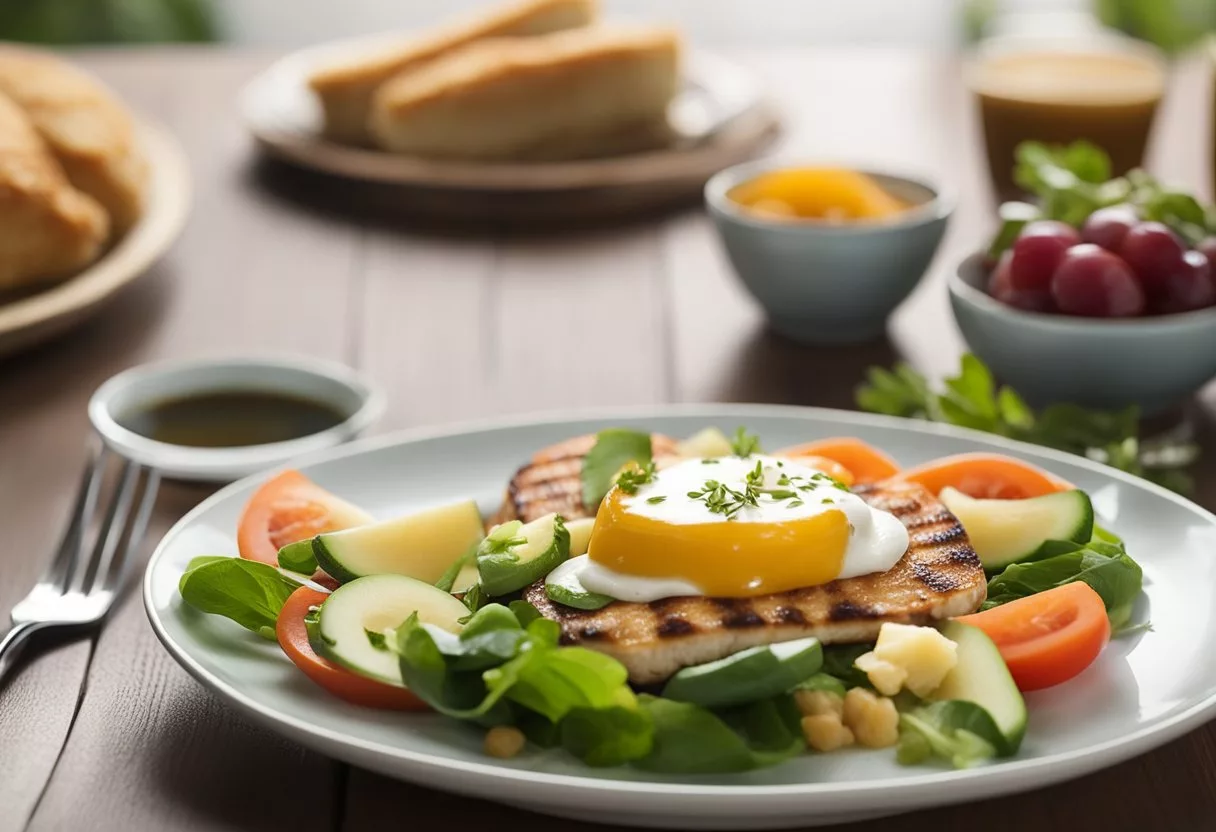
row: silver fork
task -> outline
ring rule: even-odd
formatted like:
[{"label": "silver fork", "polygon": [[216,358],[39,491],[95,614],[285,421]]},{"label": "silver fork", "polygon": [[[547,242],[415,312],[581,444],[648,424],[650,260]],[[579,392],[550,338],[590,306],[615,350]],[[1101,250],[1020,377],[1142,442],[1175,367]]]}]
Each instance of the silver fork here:
[{"label": "silver fork", "polygon": [[[98,625],[110,609],[128,574],[132,554],[138,550],[158,490],[159,476],[156,470],[122,459],[117,484],[105,506],[99,510],[99,497],[111,452],[103,447],[92,452],[77,494],[70,521],[56,553],[44,574],[28,595],[11,610],[12,627],[0,640],[0,684],[13,665],[17,654],[31,635],[38,631],[69,628],[78,629]],[[98,529],[90,542],[90,531],[95,521]]]}]

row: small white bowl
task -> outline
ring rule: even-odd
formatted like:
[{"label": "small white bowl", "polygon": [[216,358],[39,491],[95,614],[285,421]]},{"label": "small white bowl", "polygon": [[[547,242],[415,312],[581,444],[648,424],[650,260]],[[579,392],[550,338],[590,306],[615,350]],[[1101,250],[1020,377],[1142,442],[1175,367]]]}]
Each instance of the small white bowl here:
[{"label": "small white bowl", "polygon": [[[160,471],[163,476],[183,480],[209,482],[232,481],[350,441],[369,428],[384,411],[384,394],[345,365],[312,358],[274,356],[168,361],[133,367],[111,378],[99,387],[88,403],[89,418],[107,446],[120,455]],[[325,431],[286,441],[239,447],[190,447],[160,442],[127,429],[118,421],[123,415],[168,400],[205,393],[251,391],[297,397],[330,405],[347,418]]]}]

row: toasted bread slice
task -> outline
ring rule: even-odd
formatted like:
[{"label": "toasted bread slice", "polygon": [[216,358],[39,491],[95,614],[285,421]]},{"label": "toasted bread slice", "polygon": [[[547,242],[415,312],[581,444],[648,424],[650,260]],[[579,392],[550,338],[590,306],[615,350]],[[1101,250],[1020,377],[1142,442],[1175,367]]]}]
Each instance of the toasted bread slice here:
[{"label": "toasted bread slice", "polygon": [[403,73],[386,82],[375,94],[370,124],[375,141],[386,150],[422,156],[479,160],[568,157],[573,147],[583,155],[595,155],[597,137],[613,137],[628,129],[661,122],[678,87],[680,42],[675,31],[662,28],[588,27],[534,38],[486,40],[469,45],[431,63],[424,71]]},{"label": "toasted bread slice", "polygon": [[98,203],[70,185],[62,169],[23,111],[8,97],[0,93],[0,291],[30,286],[61,277],[85,265],[98,255],[108,235],[108,216]]},{"label": "toasted bread slice", "polygon": [[883,622],[926,624],[975,611],[985,599],[987,587],[983,568],[960,523],[928,490],[916,484],[889,482],[856,489],[869,505],[896,515],[910,531],[909,548],[892,570],[780,593],[748,598],[675,597],[649,603],[614,602],[597,611],[576,610],[549,600],[542,580],[525,590],[525,598],[545,616],[560,623],[563,642],[597,650],[618,659],[628,668],[631,681],[641,684],[660,682],[682,668],[716,660],[747,648],[812,636],[826,644],[873,641]]},{"label": "toasted bread slice", "polygon": [[483,38],[532,36],[588,25],[596,16],[596,0],[525,0],[454,21],[436,32],[403,39],[370,54],[344,60],[321,68],[311,76],[310,85],[319,98],[323,109],[325,135],[336,141],[352,144],[369,144],[368,121],[374,92],[382,83],[404,71],[415,69],[444,54]]},{"label": "toasted bread slice", "polygon": [[142,214],[148,175],[147,164],[137,139],[132,119],[122,103],[96,79],[69,63],[47,52],[9,45],[0,45],[0,91],[10,97],[27,115],[61,165],[72,185],[97,200],[109,214],[112,230],[120,234],[129,229]]}]

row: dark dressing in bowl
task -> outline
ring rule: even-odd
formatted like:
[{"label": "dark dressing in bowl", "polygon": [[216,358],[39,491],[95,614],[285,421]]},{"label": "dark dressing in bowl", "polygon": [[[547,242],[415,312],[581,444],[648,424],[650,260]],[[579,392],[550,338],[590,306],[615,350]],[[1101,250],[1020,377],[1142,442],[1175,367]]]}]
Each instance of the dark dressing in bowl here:
[{"label": "dark dressing in bowl", "polygon": [[157,402],[149,406],[121,414],[116,420],[124,428],[142,436],[164,443],[188,447],[215,448],[245,447],[293,440],[329,430],[350,417],[330,404],[283,394],[238,390],[203,392]]}]

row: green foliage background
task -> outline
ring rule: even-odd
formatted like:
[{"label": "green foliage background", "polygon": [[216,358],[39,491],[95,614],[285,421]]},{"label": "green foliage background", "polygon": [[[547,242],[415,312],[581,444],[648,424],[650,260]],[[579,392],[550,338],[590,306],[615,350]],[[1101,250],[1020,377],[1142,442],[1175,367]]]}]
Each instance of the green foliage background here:
[{"label": "green foliage background", "polygon": [[218,39],[218,28],[214,12],[208,0],[0,0],[0,39],[55,45],[87,44],[177,42],[206,42]]}]

